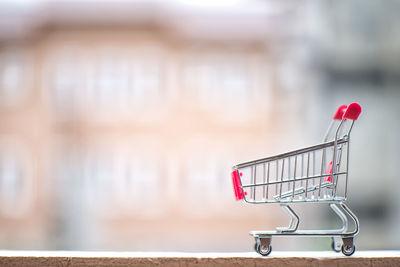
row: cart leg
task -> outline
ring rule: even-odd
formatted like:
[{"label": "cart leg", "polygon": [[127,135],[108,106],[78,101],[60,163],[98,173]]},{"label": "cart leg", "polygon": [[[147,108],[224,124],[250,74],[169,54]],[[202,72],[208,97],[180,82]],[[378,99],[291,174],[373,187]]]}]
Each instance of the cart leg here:
[{"label": "cart leg", "polygon": [[342,240],[343,240],[343,244],[341,249],[343,254],[347,256],[351,256],[355,251],[355,246],[353,242],[353,237],[343,237]]},{"label": "cart leg", "polygon": [[350,233],[354,238],[354,235],[358,234],[359,230],[359,222],[357,218],[353,212],[343,203],[340,204],[342,208],[350,217],[353,220],[354,224],[354,231]]},{"label": "cart leg", "polygon": [[[331,209],[334,211],[337,216],[341,219],[342,223],[342,228],[337,230],[339,232],[343,233],[347,231],[348,225],[348,220],[346,216],[339,208],[336,204],[330,204]],[[340,250],[340,247],[339,248]]]},{"label": "cart leg", "polygon": [[261,255],[263,256],[267,256],[271,253],[272,249],[271,242],[271,237],[255,237],[256,242],[255,243],[255,251]]},{"label": "cart leg", "polygon": [[288,227],[276,227],[277,231],[282,232],[295,232],[298,228],[299,222],[299,218],[292,208],[291,208],[286,204],[281,204],[281,207],[288,213],[291,218],[291,219],[290,223]]}]

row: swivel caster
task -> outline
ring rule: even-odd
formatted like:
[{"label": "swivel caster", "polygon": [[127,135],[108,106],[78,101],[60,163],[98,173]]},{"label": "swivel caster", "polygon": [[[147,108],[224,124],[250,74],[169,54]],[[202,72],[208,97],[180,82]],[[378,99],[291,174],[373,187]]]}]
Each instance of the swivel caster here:
[{"label": "swivel caster", "polygon": [[271,242],[271,238],[256,238],[256,240],[255,247],[254,247],[256,252],[263,256],[267,256],[271,253],[272,249]]}]

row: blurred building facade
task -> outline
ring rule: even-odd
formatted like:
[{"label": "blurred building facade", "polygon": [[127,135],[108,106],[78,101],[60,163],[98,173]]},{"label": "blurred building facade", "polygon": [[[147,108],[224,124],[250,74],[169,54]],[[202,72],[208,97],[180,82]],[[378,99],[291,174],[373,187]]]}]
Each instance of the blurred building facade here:
[{"label": "blurred building facade", "polygon": [[[358,100],[378,110],[373,101],[383,91],[388,96],[377,103],[400,99],[395,89],[398,64],[390,55],[398,53],[397,39],[365,45],[356,42],[371,35],[359,36],[364,26],[350,15],[342,19],[349,6],[340,0],[331,11],[328,2],[280,3],[253,1],[254,5],[240,4],[238,8],[190,6],[182,3],[165,5],[158,2],[100,3],[65,3],[47,2],[28,9],[3,11],[0,50],[0,223],[0,248],[41,249],[169,250],[246,250],[253,245],[246,232],[253,229],[271,228],[286,221],[274,206],[269,214],[266,207],[251,207],[234,202],[229,172],[231,166],[239,162],[269,155],[318,142],[336,105]],[[397,240],[388,240],[390,234],[384,235],[382,243],[370,244],[377,224],[384,223],[388,228],[400,215],[399,205],[393,204],[392,212],[378,223],[366,215],[371,214],[370,203],[378,203],[372,208],[380,210],[393,200],[394,192],[388,192],[394,170],[375,169],[371,172],[362,167],[360,147],[371,138],[381,137],[371,128],[365,136],[358,134],[354,159],[350,195],[364,177],[374,180],[374,174],[384,174],[387,179],[380,182],[377,189],[367,185],[365,191],[376,195],[369,204],[359,191],[351,200],[360,212],[365,214],[366,229],[372,231],[360,248],[386,248],[400,245]],[[302,207],[302,212],[318,220],[328,216],[324,211],[317,213]],[[381,80],[386,83],[378,94],[374,90]],[[370,146],[378,152],[382,147],[374,141]],[[367,158],[382,166],[386,161]],[[394,102],[389,111],[399,114]],[[295,249],[299,241],[285,247]],[[389,163],[399,158],[394,152]],[[380,61],[368,56],[382,55]],[[388,140],[395,141],[395,135],[388,135]],[[375,26],[383,19],[377,15]],[[354,6],[361,7],[359,1],[353,1]],[[368,21],[372,14],[362,16]],[[378,40],[388,40],[385,35]]]}]

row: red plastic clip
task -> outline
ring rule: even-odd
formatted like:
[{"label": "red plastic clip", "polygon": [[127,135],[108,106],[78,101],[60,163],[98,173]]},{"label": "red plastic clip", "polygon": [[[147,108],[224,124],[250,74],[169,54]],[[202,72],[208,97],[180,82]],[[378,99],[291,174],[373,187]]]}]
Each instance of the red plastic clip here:
[{"label": "red plastic clip", "polygon": [[240,176],[238,170],[236,170],[232,172],[232,180],[235,196],[236,200],[239,200],[244,199],[244,195],[243,190],[240,185],[241,185],[240,178]]},{"label": "red plastic clip", "polygon": [[[332,174],[333,166],[333,161],[330,161],[330,162],[327,169],[326,174]],[[325,178],[325,181],[331,182],[331,176],[329,176]]]}]

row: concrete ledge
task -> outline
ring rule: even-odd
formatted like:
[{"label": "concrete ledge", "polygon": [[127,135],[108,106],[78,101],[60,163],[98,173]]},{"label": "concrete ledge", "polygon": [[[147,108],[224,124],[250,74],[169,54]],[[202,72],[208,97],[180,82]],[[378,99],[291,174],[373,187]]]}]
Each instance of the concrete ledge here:
[{"label": "concrete ledge", "polygon": [[320,251],[316,252],[273,252],[267,257],[262,257],[254,253],[186,253],[164,252],[94,252],[68,251],[12,251],[2,250],[0,253],[0,266],[108,266],[112,265],[117,266],[143,266],[151,265],[174,266],[286,266],[366,266],[400,266],[400,251],[362,251],[356,252],[352,257],[347,257],[337,253]]}]

